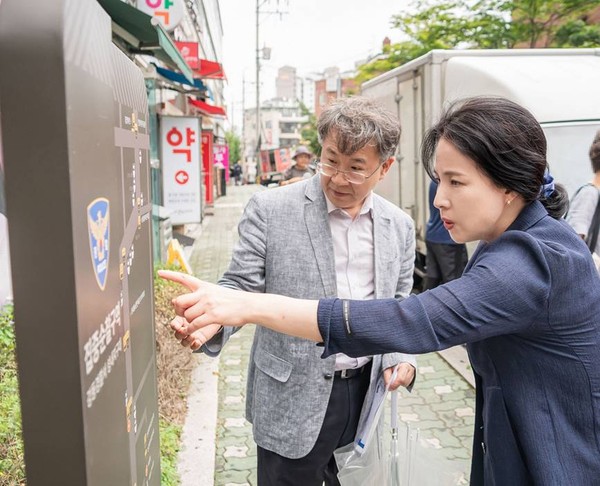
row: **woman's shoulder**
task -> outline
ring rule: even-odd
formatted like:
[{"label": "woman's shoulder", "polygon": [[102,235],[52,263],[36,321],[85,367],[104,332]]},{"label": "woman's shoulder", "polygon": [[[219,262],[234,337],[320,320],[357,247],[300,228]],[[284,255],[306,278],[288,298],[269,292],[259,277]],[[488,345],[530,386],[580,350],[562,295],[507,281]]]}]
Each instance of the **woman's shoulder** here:
[{"label": "woman's shoulder", "polygon": [[589,250],[583,241],[564,220],[558,220],[548,216],[526,230],[511,230],[507,231],[491,244],[485,253],[492,257],[496,255],[501,255],[507,267],[513,267],[514,272],[520,267],[529,267],[533,266],[546,267],[550,274],[556,266],[575,268],[588,265],[590,257]]}]

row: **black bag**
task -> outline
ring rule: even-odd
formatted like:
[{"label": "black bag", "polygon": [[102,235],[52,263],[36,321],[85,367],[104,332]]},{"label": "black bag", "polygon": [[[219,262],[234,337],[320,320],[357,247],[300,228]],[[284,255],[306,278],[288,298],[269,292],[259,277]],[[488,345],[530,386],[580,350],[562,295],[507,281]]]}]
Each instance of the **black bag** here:
[{"label": "black bag", "polygon": [[[584,240],[589,249],[591,253],[594,253],[598,239],[600,227],[600,190],[598,190],[598,201],[589,227],[587,233],[586,237]],[[591,186],[595,187],[593,184],[589,183],[583,186],[579,187],[573,196],[571,200],[572,202],[574,200],[582,189],[587,186]]]},{"label": "black bag", "polygon": [[585,241],[588,247],[592,253],[594,252],[597,244],[600,226],[600,193],[599,195],[599,199],[593,216],[590,225]]}]

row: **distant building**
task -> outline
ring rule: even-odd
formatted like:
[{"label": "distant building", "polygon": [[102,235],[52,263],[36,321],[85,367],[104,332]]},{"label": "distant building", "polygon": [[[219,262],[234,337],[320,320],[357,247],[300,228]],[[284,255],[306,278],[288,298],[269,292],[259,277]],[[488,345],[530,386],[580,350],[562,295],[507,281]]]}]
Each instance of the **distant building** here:
[{"label": "distant building", "polygon": [[297,96],[297,83],[296,68],[289,66],[284,66],[278,69],[278,75],[276,79],[276,98],[292,100],[295,100]]},{"label": "distant building", "polygon": [[[301,128],[308,120],[308,116],[303,116],[298,102],[294,100],[276,98],[263,102],[260,115],[261,123],[261,150],[277,148],[293,147],[299,144],[301,140]],[[245,129],[244,144],[246,148],[245,157],[255,157],[257,148],[256,108],[245,109],[244,116]]]},{"label": "distant building", "polygon": [[323,74],[323,78],[315,81],[315,114],[318,118],[325,107],[333,100],[345,96],[358,93],[359,88],[354,79],[355,72],[340,72],[339,68],[335,67],[330,67],[325,70]]},{"label": "distant building", "polygon": [[[198,43],[198,57],[216,63],[221,63],[223,51],[223,28],[218,0],[187,0],[184,18],[179,26],[175,28],[172,34],[175,40],[193,42]],[[203,83],[207,88],[206,102],[212,105],[225,106],[224,89],[224,82],[220,79],[209,78],[203,78]],[[193,115],[202,115],[202,126],[213,130],[213,135],[216,140],[223,140],[225,135],[225,118],[211,116],[192,110]],[[175,95],[175,105],[181,108],[183,112],[190,111],[184,94]],[[172,94],[163,93],[163,99],[168,99]]]},{"label": "distant building", "polygon": [[278,75],[276,79],[276,98],[302,102],[312,113],[314,108],[315,92],[314,81],[311,77],[298,75],[296,68],[289,66],[283,66],[278,71]]},{"label": "distant building", "polygon": [[314,112],[315,102],[315,80],[310,77],[305,77],[299,76],[297,79],[297,97],[296,95],[297,100],[303,103],[304,105],[310,112]]}]

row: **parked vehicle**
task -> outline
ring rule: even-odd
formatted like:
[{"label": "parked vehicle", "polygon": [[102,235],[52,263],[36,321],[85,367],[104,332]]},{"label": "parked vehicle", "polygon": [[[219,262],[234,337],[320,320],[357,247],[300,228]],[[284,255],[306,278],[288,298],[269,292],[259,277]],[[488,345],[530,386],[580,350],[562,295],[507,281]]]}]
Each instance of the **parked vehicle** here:
[{"label": "parked vehicle", "polygon": [[425,228],[428,217],[428,191],[429,180],[421,165],[419,150],[423,134],[438,118],[444,106],[453,100],[479,95],[496,95],[508,98],[528,108],[542,125],[548,141],[548,159],[552,173],[557,181],[563,183],[571,194],[592,176],[588,154],[588,150],[595,134],[600,128],[600,49],[515,49],[509,50],[436,50],[362,84],[362,93],[379,101],[399,117],[402,127],[402,136],[397,155],[397,163],[393,165],[388,175],[377,187],[377,192],[404,209],[415,220],[417,236],[416,283],[424,276],[425,262]]},{"label": "parked vehicle", "polygon": [[283,173],[292,163],[292,157],[290,148],[274,148],[276,149],[260,150],[261,174],[261,184],[267,186],[273,183],[279,183],[282,179]]}]

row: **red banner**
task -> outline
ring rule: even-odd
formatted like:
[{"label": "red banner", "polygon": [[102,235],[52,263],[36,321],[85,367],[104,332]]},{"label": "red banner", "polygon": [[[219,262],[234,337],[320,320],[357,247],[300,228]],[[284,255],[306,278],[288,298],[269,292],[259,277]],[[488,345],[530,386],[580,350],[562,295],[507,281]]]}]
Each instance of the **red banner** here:
[{"label": "red banner", "polygon": [[203,130],[201,139],[202,157],[204,190],[205,201],[207,205],[212,205],[214,202],[214,179],[213,172],[214,166],[213,135],[212,130]]}]

